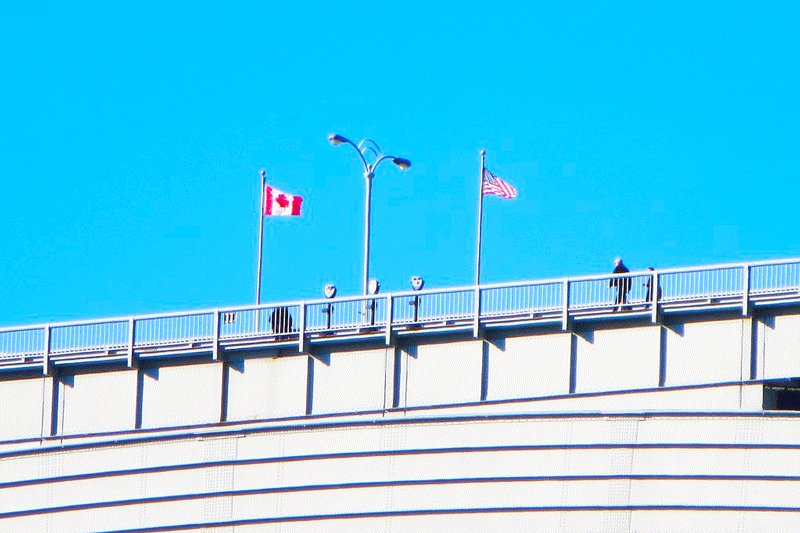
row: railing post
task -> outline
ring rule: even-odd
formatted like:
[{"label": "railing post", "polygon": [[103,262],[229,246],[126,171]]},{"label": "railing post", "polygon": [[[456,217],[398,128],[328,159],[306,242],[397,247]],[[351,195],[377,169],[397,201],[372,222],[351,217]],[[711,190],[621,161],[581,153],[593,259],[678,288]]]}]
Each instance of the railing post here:
[{"label": "railing post", "polygon": [[135,338],[135,318],[130,316],[129,321],[129,328],[128,326],[129,334],[127,352],[127,367],[132,369],[133,365],[134,354]]},{"label": "railing post", "polygon": [[748,316],[749,312],[749,303],[750,281],[750,265],[745,263],[742,267],[743,271],[742,275],[743,279],[742,284],[742,316]]},{"label": "railing post", "polygon": [[45,326],[44,333],[44,341],[43,366],[42,371],[45,376],[49,374],[49,360],[50,356],[51,334],[51,327],[49,324]]},{"label": "railing post", "polygon": [[474,312],[473,337],[477,339],[480,333],[480,306],[481,302],[480,293],[480,286],[476,284],[475,288],[474,301]]},{"label": "railing post", "polygon": [[568,331],[569,327],[569,279],[564,279],[562,287],[562,331]]},{"label": "railing post", "polygon": [[215,361],[219,359],[219,347],[220,325],[220,311],[215,309],[214,313],[213,330],[213,336],[212,359]]},{"label": "railing post", "polygon": [[650,279],[651,286],[650,290],[651,310],[651,322],[654,324],[658,323],[658,316],[659,294],[659,279],[658,272],[653,271],[651,281]]},{"label": "railing post", "polygon": [[391,345],[392,319],[393,321],[393,299],[391,293],[386,295],[386,320],[385,343],[386,347]]},{"label": "railing post", "polygon": [[300,321],[299,332],[299,341],[298,345],[299,353],[305,353],[305,334],[306,312],[306,307],[305,302],[301,302],[299,308],[299,317]]}]

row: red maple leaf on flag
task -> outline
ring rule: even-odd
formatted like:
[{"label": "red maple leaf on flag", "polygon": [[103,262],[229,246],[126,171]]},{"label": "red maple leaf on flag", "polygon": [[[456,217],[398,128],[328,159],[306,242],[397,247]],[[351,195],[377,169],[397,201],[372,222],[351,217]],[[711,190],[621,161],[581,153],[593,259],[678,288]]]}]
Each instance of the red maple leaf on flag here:
[{"label": "red maple leaf on flag", "polygon": [[263,210],[263,216],[299,216],[303,199],[301,196],[282,192],[268,185],[264,185]]}]

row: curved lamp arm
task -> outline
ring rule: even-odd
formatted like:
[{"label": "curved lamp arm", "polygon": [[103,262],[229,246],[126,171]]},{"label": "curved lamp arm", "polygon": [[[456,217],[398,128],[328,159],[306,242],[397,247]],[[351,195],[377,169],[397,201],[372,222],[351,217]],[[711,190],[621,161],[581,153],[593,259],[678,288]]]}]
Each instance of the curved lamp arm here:
[{"label": "curved lamp arm", "polygon": [[[341,144],[347,144],[354,148],[358,154],[364,168],[365,176],[372,176],[378,165],[385,159],[389,159],[402,170],[407,170],[411,165],[410,160],[404,158],[383,154],[381,148],[374,140],[367,138],[361,140],[357,145],[346,137],[338,134],[330,134],[328,137],[330,143],[335,146]],[[372,152],[378,159],[371,164],[366,160],[365,152]]]},{"label": "curved lamp arm", "polygon": [[364,166],[365,173],[371,173],[372,171],[361,150],[358,145],[353,142],[345,137],[337,134],[330,134],[328,138],[329,142],[333,145],[336,146],[340,144],[347,144],[353,147],[358,154],[363,166]]},{"label": "curved lamp arm", "polygon": [[371,171],[373,172],[377,168],[378,164],[385,160],[390,160],[397,166],[402,170],[406,170],[411,167],[411,162],[407,159],[389,155],[383,155],[372,164]]}]

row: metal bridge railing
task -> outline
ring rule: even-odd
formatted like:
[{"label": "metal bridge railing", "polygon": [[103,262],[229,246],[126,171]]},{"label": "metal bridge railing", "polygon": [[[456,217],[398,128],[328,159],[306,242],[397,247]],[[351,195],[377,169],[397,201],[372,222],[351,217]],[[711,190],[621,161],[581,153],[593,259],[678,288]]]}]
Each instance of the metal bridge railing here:
[{"label": "metal bridge railing", "polygon": [[106,351],[117,349],[124,349],[128,344],[128,319],[116,319],[114,320],[72,324],[55,324],[51,326],[49,352],[51,356],[55,356],[89,352]]},{"label": "metal bridge railing", "polygon": [[[40,363],[46,373],[50,361],[68,361],[77,357],[101,360],[125,353],[131,362],[134,354],[186,349],[218,351],[219,347],[258,342],[297,341],[302,352],[306,336],[384,332],[388,342],[394,329],[412,326],[429,327],[474,324],[476,331],[481,321],[526,320],[560,317],[566,327],[570,315],[588,315],[618,310],[651,309],[655,320],[660,306],[726,304],[741,305],[745,315],[752,299],[783,299],[800,302],[800,259],[730,264],[561,279],[484,285],[480,287],[464,287],[253,306],[7,328],[0,328],[0,369],[26,368]],[[621,302],[620,287],[625,294]]]},{"label": "metal bridge railing", "polygon": [[496,317],[512,315],[526,315],[541,314],[559,311],[563,305],[563,280],[553,281],[534,282],[522,284],[488,286],[481,289],[481,309],[480,313],[482,317]]},{"label": "metal bridge railing", "polygon": [[13,329],[7,329],[0,332],[0,366],[5,362],[39,356],[43,356],[45,352],[45,336],[46,327],[41,326],[40,327]]},{"label": "metal bridge railing", "polygon": [[210,341],[214,338],[215,334],[214,330],[215,312],[200,312],[188,314],[182,314],[170,316],[159,316],[136,319],[135,324],[134,347],[140,348],[161,346],[171,344],[189,344]]},{"label": "metal bridge railing", "polygon": [[571,280],[569,291],[569,310],[573,311],[590,310],[602,310],[623,305],[635,305],[645,303],[646,286],[648,281],[653,279],[651,274],[631,273],[583,279]]},{"label": "metal bridge railing", "polygon": [[219,333],[219,340],[231,340],[244,339],[281,334],[282,335],[296,332],[300,321],[300,304],[293,303],[289,304],[276,304],[238,308],[225,311],[218,311]]},{"label": "metal bridge railing", "polygon": [[660,284],[663,293],[662,302],[673,302],[695,300],[710,300],[742,296],[747,272],[743,266],[727,267],[664,273],[660,275]]},{"label": "metal bridge railing", "polygon": [[402,325],[407,324],[454,321],[472,317],[474,313],[474,288],[457,288],[446,290],[433,290],[399,294],[394,299],[393,305],[392,324]]},{"label": "metal bridge railing", "polygon": [[758,264],[751,266],[750,273],[749,289],[751,295],[759,295],[789,293],[800,291],[800,262],[784,262],[776,263]]},{"label": "metal bridge railing", "polygon": [[322,332],[326,331],[337,332],[345,330],[351,330],[355,331],[361,328],[376,326],[385,326],[388,306],[386,296],[376,296],[365,297],[353,297],[311,302],[306,305],[306,312],[305,329],[309,332]]}]

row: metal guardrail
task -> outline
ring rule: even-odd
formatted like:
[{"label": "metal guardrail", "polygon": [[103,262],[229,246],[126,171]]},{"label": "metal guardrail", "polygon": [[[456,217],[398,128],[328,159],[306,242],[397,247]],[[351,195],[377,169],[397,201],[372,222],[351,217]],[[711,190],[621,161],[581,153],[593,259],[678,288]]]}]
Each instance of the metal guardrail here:
[{"label": "metal guardrail", "polygon": [[661,311],[690,306],[740,306],[746,316],[752,303],[761,300],[781,300],[800,301],[800,259],[729,264],[535,281],[530,281],[364,296],[130,317],[5,328],[0,328],[0,371],[41,367],[46,374],[52,365],[125,360],[131,366],[134,358],[211,352],[215,359],[221,350],[295,342],[302,353],[308,341],[339,336],[385,335],[388,345],[392,333],[409,329],[453,327],[472,328],[476,337],[482,324],[543,320],[560,321],[566,330],[571,319],[592,317],[615,311],[649,313],[656,322]]}]

